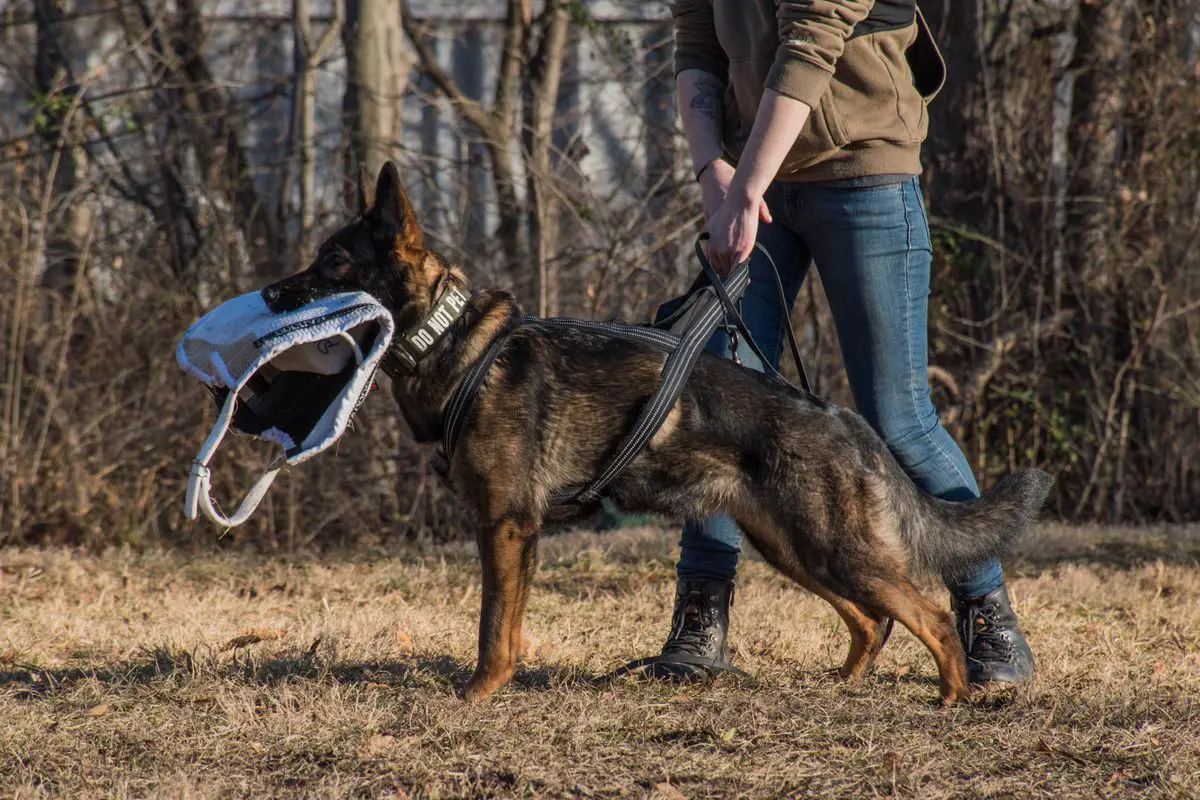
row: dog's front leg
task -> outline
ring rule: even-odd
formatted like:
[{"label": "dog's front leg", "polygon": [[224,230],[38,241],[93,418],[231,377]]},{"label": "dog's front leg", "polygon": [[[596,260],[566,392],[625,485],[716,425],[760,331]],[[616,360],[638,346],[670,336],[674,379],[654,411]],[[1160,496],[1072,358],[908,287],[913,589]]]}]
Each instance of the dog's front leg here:
[{"label": "dog's front leg", "polygon": [[474,674],[466,686],[464,694],[466,700],[473,702],[485,699],[506,683],[514,673],[518,656],[522,649],[522,622],[529,586],[535,569],[537,541],[536,529],[506,520],[480,531],[479,548],[482,565],[482,603],[478,659]]}]

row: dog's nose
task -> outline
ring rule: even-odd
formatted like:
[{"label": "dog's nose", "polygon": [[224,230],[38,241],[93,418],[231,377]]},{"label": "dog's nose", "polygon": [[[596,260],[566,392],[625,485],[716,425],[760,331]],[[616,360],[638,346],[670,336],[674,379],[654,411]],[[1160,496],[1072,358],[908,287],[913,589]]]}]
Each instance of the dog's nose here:
[{"label": "dog's nose", "polygon": [[268,305],[272,304],[278,300],[280,296],[280,289],[275,284],[262,289],[262,296],[264,300]]}]

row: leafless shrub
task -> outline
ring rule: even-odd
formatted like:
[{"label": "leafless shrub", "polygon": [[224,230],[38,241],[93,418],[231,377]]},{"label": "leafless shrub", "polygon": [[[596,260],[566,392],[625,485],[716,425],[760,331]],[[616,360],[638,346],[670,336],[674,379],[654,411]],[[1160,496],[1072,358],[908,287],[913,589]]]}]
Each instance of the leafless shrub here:
[{"label": "leafless shrub", "polygon": [[[504,1],[491,11],[411,0],[401,20],[373,13],[369,2],[220,4],[195,0],[127,0],[105,5],[42,3],[0,10],[0,100],[0,542],[185,542],[213,531],[181,524],[181,502],[188,461],[213,416],[208,398],[174,364],[173,345],[186,325],[217,302],[306,264],[313,243],[345,217],[349,180],[360,161],[398,160],[433,243],[481,284],[510,288],[533,312],[640,320],[691,280],[690,246],[701,221],[673,110],[670,21],[662,4]],[[1196,1],[1063,3],[927,4],[950,63],[951,82],[932,107],[927,178],[936,251],[931,342],[935,390],[946,421],[965,444],[985,483],[1020,464],[1037,463],[1058,472],[1057,512],[1069,518],[1127,520],[1194,518],[1200,505],[1198,342],[1200,201],[1199,8]],[[385,391],[371,399],[338,449],[283,477],[253,521],[227,538],[275,549],[465,535],[467,521],[407,434]],[[849,404],[834,333],[814,274],[793,313],[819,392]],[[216,463],[217,495],[232,499],[267,460],[251,443],[238,440]]]}]

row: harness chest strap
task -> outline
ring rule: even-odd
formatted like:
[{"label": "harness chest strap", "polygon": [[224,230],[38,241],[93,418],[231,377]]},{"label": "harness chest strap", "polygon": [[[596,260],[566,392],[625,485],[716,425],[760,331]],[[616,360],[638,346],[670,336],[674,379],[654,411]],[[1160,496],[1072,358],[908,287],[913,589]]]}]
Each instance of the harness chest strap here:
[{"label": "harness chest strap", "polygon": [[[696,241],[695,250],[703,270],[679,309],[654,326],[640,326],[617,322],[601,322],[563,318],[542,319],[527,317],[522,322],[614,335],[665,349],[669,353],[660,375],[660,386],[643,406],[636,421],[598,476],[586,486],[569,486],[558,490],[551,497],[551,504],[588,503],[599,499],[605,487],[623,472],[660,428],[681,394],[706,344],[722,319],[738,328],[766,370],[785,382],[784,377],[758,346],[736,306],[751,281],[749,259],[733,270],[728,279],[722,280],[713,269],[702,246],[709,234],[702,234]],[[488,372],[512,334],[511,330],[495,340],[459,384],[447,405],[443,420],[443,450],[446,460],[452,459],[462,428]],[[777,295],[786,315],[790,311],[776,264],[766,249],[756,242],[755,247],[766,259],[774,274]],[[788,338],[804,391],[811,391],[791,325],[786,325]],[[682,323],[685,327],[679,336],[662,329]]]}]

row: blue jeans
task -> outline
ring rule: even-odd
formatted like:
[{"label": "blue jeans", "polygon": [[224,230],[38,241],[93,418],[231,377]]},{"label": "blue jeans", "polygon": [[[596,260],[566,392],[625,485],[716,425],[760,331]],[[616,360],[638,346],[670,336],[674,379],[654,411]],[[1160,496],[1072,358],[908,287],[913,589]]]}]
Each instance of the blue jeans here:
[{"label": "blue jeans", "polygon": [[[955,441],[941,425],[930,396],[928,377],[927,315],[932,251],[926,214],[917,177],[871,189],[774,183],[765,196],[775,222],[759,227],[758,241],[771,255],[779,269],[790,308],[803,283],[811,260],[816,264],[834,320],[856,409],[879,433],[905,471],[921,489],[940,498],[958,502],[980,495],[970,466]],[[684,525],[677,574],[679,578],[732,579],[736,573],[743,536],[730,516],[716,515]],[[751,282],[742,301],[743,317],[764,354],[778,366],[788,318],[780,308],[770,266],[757,250],[751,261]],[[1000,562],[992,560],[947,586],[956,597],[981,597],[1004,582]],[[719,330],[707,346],[710,352],[730,358],[728,335]],[[762,370],[762,365],[743,341],[738,343],[738,356],[744,365]]]}]

